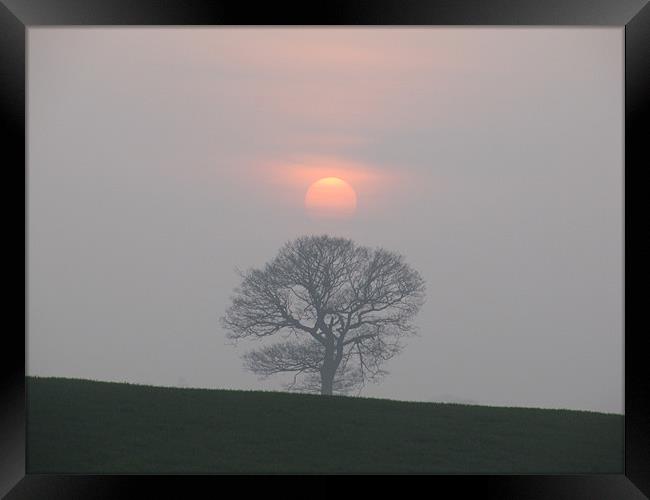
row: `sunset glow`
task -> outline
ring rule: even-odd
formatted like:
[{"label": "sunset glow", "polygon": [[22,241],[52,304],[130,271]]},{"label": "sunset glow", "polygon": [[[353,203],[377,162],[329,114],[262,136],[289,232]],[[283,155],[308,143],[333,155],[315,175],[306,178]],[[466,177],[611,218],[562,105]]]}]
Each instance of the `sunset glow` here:
[{"label": "sunset glow", "polygon": [[309,188],[305,196],[305,207],[311,215],[324,216],[346,216],[351,215],[356,211],[357,201],[357,197],[353,188],[345,181],[337,177],[327,177],[314,182]]}]

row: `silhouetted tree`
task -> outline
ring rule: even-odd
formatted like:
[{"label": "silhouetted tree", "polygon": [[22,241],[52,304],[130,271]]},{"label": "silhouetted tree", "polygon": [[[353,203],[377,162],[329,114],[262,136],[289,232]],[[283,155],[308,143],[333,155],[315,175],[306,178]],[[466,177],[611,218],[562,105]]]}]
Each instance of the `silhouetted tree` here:
[{"label": "silhouetted tree", "polygon": [[262,268],[241,273],[242,280],[222,321],[230,339],[271,337],[276,334],[283,339],[244,354],[246,368],[262,377],[280,373],[293,373],[294,377],[288,388],[317,391],[329,395],[335,392],[345,393],[364,386],[367,381],[376,381],[385,373],[381,365],[401,351],[403,336],[415,332],[411,321],[424,301],[424,282],[418,273],[407,265],[401,255],[382,249],[357,246],[352,240],[327,236],[306,236],[287,243],[280,250],[276,257]]}]

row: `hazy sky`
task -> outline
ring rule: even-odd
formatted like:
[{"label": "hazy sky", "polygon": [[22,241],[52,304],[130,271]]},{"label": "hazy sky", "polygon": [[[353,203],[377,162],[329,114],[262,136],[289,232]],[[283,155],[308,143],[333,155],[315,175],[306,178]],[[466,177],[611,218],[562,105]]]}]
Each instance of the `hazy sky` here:
[{"label": "hazy sky", "polygon": [[[360,244],[399,250],[427,281],[427,300],[417,319],[420,333],[390,365],[384,383],[366,388],[364,396],[427,401],[472,401],[482,404],[560,407],[623,413],[622,219],[623,183],[623,28],[226,29],[132,28],[28,28],[28,242],[29,248],[28,373],[163,385],[281,390],[280,380],[261,381],[243,370],[239,355],[256,344],[229,345],[218,321],[238,280],[235,270],[264,265],[284,242],[300,235],[325,233],[350,237]],[[321,218],[305,211],[304,196],[311,183],[328,175],[343,178],[357,193],[357,212],[342,219]]]}]

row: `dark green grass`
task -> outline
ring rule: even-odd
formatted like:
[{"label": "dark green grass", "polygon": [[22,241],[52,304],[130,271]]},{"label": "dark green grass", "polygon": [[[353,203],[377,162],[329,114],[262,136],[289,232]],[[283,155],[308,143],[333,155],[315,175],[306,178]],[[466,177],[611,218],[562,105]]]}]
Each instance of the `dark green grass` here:
[{"label": "dark green grass", "polygon": [[280,393],[166,388],[70,379],[29,377],[28,386],[27,472],[33,473],[451,473],[621,473],[623,469],[623,416],[589,412],[402,402],[376,399],[329,397]]}]

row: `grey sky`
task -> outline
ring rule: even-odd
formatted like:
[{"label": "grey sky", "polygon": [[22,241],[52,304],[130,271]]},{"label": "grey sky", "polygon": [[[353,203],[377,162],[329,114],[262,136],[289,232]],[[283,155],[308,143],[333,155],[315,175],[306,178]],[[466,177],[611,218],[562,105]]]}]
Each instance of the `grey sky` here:
[{"label": "grey sky", "polygon": [[[234,269],[263,265],[286,240],[308,233],[350,236],[358,243],[401,251],[427,282],[427,301],[417,319],[420,333],[388,367],[390,373],[381,385],[367,387],[364,396],[427,401],[446,399],[470,400],[483,404],[562,407],[623,413],[622,219],[623,181],[623,30],[619,28],[328,29],[30,28],[28,32],[28,226],[29,248],[28,373],[165,385],[280,390],[279,380],[260,381],[242,369],[239,355],[253,344],[230,347],[218,323],[237,279]],[[346,220],[316,219],[305,212],[302,199],[311,181],[332,174],[346,179],[358,194],[358,211]]]}]

